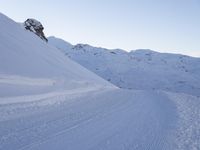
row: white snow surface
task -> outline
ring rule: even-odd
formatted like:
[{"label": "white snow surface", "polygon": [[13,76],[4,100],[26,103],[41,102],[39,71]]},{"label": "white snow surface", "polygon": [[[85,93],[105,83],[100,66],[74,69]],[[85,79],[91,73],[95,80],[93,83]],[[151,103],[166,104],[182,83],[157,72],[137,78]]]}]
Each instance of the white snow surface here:
[{"label": "white snow surface", "polygon": [[200,136],[199,138],[200,129],[199,122],[200,124],[199,113],[200,99],[196,97],[188,95],[158,91],[137,91],[117,89],[102,89],[95,91],[86,91],[79,93],[59,95],[38,101],[34,101],[0,105],[0,112],[1,116],[0,125],[0,149],[5,150],[58,150],[64,150],[68,149],[73,150],[77,150],[81,149],[86,150],[96,150],[100,149],[109,150],[138,150],[174,150],[198,150],[199,148]]},{"label": "white snow surface", "polygon": [[[59,50],[48,45],[35,35],[21,28],[20,25],[0,13],[0,150],[104,150],[200,150],[200,98],[195,90],[187,92],[169,92],[169,90],[152,89],[146,88],[139,90],[132,90],[120,89],[99,77],[63,55]],[[119,53],[122,55],[128,55],[124,51],[118,50],[110,54]],[[198,72],[195,66],[193,72]],[[197,81],[195,86],[199,86]],[[195,85],[191,81],[191,85]]]},{"label": "white snow surface", "polygon": [[94,74],[78,64],[72,61],[63,55],[60,51],[55,48],[50,46],[44,42],[40,40],[37,36],[32,33],[21,28],[21,26],[15,22],[5,16],[1,14],[0,17],[1,26],[0,31],[0,81],[0,96],[17,96],[35,93],[47,92],[62,89],[90,86],[108,86],[114,87],[113,85]]},{"label": "white snow surface", "polygon": [[174,92],[185,93],[196,95],[200,96],[200,58],[196,58],[178,54],[159,53],[151,50],[146,49],[136,50],[129,52],[124,51],[119,49],[113,50],[102,48],[95,47],[85,44],[70,45],[69,43],[57,38],[53,37],[49,37],[49,44],[53,45],[63,52],[70,58],[90,70],[119,87],[125,89],[149,90],[156,89]]}]

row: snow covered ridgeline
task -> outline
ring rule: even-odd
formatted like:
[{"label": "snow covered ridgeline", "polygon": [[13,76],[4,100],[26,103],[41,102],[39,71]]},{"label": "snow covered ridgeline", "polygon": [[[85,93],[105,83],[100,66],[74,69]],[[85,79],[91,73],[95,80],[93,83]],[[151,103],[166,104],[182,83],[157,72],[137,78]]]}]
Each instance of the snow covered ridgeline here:
[{"label": "snow covered ridgeline", "polygon": [[119,87],[126,89],[153,90],[157,89],[175,92],[186,93],[194,95],[200,95],[200,58],[195,58],[187,56],[176,54],[159,53],[154,51],[148,50],[137,50],[129,52],[124,51],[119,49],[115,50],[110,50],[103,48],[99,48],[84,44],[71,45],[70,43],[64,41],[64,40],[53,37],[49,37],[49,44],[56,47],[67,56],[103,78],[114,84]]}]

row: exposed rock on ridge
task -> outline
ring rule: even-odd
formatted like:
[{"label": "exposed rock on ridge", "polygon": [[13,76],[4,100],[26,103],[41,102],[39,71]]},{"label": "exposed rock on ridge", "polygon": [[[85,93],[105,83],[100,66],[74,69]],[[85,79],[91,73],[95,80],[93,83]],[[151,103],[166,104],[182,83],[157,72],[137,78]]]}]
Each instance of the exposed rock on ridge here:
[{"label": "exposed rock on ridge", "polygon": [[45,36],[43,32],[44,28],[42,24],[38,21],[34,19],[29,19],[31,18],[27,19],[24,23],[24,25],[25,29],[26,29],[34,33],[38,36],[43,40],[47,42],[48,42],[48,40]]}]

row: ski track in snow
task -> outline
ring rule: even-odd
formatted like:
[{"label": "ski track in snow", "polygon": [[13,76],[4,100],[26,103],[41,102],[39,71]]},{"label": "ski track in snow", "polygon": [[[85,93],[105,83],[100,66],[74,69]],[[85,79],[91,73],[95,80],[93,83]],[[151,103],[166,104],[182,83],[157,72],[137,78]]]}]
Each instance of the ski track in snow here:
[{"label": "ski track in snow", "polygon": [[[39,101],[41,102],[43,100],[47,99],[49,103],[49,99],[55,98],[56,100],[56,97],[68,96],[71,95],[69,96],[76,94],[78,94],[91,91],[96,90],[99,88],[89,87],[82,88],[84,87],[81,88],[69,90],[65,90],[52,92],[42,94],[34,95],[25,96],[11,97],[6,97],[0,98],[0,106],[3,105],[15,104],[20,103],[26,103]],[[52,102],[51,100],[50,102]]]},{"label": "ski track in snow", "polygon": [[[173,144],[173,137],[171,133],[175,127],[175,119],[174,115],[176,110],[170,100],[162,93],[139,91],[113,90],[106,90],[101,92],[86,92],[86,94],[80,94],[83,96],[73,98],[65,97],[66,100],[56,104],[52,105],[30,108],[28,112],[25,107],[18,110],[19,116],[14,114],[10,120],[1,121],[0,128],[0,149],[5,150],[24,150],[57,149],[61,150],[72,149],[76,150],[81,149],[106,149],[124,150],[133,149],[153,149],[151,150],[170,149]],[[27,113],[23,114],[25,109]],[[60,101],[57,96],[57,101]]]},{"label": "ski track in snow", "polygon": [[2,83],[6,84],[19,85],[23,85],[38,86],[51,86],[56,83],[56,81],[51,79],[46,79],[42,78],[44,79],[40,78],[41,79],[35,78],[31,78],[20,76],[8,75],[4,75],[0,74],[0,84]]},{"label": "ski track in snow", "polygon": [[[62,103],[62,101],[73,99],[83,96],[85,94],[89,93],[93,91],[93,92],[101,90],[102,87],[94,86],[92,87],[84,87],[86,88],[81,87],[76,89],[66,90],[51,92],[42,94],[34,95],[23,96],[11,97],[0,98],[0,115],[1,113],[0,121],[7,120],[11,119],[11,118],[19,116],[20,117],[22,116],[24,112],[29,113],[33,113],[30,111],[36,110],[45,106],[47,107],[48,106],[54,105]],[[19,113],[22,111],[22,114]],[[106,89],[109,90],[109,89],[110,88]]]}]

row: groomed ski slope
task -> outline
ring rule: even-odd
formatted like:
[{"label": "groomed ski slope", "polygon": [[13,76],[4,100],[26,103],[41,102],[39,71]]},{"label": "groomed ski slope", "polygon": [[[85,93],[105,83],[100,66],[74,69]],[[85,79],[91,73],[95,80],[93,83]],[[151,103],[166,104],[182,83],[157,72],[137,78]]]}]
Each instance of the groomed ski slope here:
[{"label": "groomed ski slope", "polygon": [[192,95],[153,90],[125,90],[119,89],[67,58],[59,51],[40,40],[36,35],[24,30],[15,22],[0,13],[0,150],[96,150],[100,149],[107,150],[160,150],[164,149],[169,150],[175,149],[184,150],[199,150],[200,136],[200,98]]},{"label": "groomed ski slope", "polygon": [[3,150],[75,150],[97,150],[101,149],[106,150],[133,150],[137,149],[142,150],[170,150],[174,149],[187,150],[199,150],[199,144],[200,120],[199,115],[200,99],[192,96],[158,91],[132,91],[117,89],[104,89],[104,90],[77,92],[75,96],[66,94],[54,99],[47,99],[35,102],[8,104],[0,104],[0,116],[7,116],[0,119],[0,149]]}]

